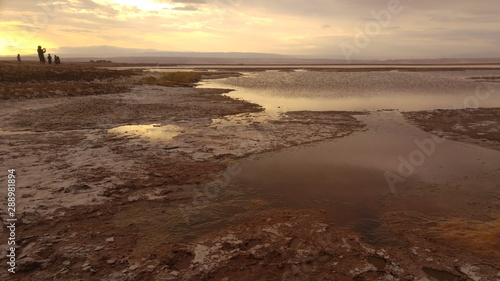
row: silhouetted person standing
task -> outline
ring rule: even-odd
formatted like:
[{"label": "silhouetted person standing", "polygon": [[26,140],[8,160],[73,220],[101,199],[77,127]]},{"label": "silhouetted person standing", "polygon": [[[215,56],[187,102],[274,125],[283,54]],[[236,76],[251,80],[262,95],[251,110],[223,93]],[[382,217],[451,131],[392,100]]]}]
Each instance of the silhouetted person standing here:
[{"label": "silhouetted person standing", "polygon": [[20,54],[17,54],[17,59],[18,63],[21,63],[21,58]]},{"label": "silhouetted person standing", "polygon": [[41,45],[40,47],[39,45],[37,50],[40,62],[40,64],[45,64],[45,58],[44,53],[45,55],[46,49],[44,48],[42,49]]},{"label": "silhouetted person standing", "polygon": [[60,57],[56,55],[55,54],[54,59],[55,64],[60,64],[60,62],[61,64]]},{"label": "silhouetted person standing", "polygon": [[49,53],[47,58],[48,64],[52,64],[52,58],[50,54]]}]

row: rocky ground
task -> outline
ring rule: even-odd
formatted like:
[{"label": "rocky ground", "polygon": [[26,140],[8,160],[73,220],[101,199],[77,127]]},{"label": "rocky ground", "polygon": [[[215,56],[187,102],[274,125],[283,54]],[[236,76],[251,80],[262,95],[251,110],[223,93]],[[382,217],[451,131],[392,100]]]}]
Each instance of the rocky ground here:
[{"label": "rocky ground", "polygon": [[[260,106],[223,96],[224,90],[134,84],[148,74],[135,70],[106,70],[78,64],[61,67],[1,63],[1,92],[3,99],[0,111],[0,155],[2,171],[15,168],[17,175],[17,273],[9,275],[4,265],[0,275],[3,280],[433,280],[493,280],[499,277],[499,216],[471,219],[435,219],[411,213],[389,213],[380,222],[366,221],[359,231],[335,226],[322,211],[278,209],[244,191],[232,188],[227,179],[240,172],[236,160],[268,151],[345,136],[365,126],[356,116],[370,114],[365,112],[288,112],[278,116],[268,116]],[[486,123],[498,111],[482,111]],[[493,127],[467,126],[485,134]],[[0,204],[6,206],[6,196],[2,190]],[[379,234],[376,238],[362,234],[368,231]],[[5,226],[2,230],[2,240],[8,241]],[[415,113],[406,117],[420,123]],[[7,243],[1,243],[2,250],[6,253]],[[1,213],[4,224],[8,215]]]}]

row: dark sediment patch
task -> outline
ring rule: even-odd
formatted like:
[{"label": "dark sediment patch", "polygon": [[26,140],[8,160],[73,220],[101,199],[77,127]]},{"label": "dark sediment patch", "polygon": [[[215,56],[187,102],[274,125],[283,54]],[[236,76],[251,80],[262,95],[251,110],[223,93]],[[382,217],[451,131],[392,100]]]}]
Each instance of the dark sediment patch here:
[{"label": "dark sediment patch", "polygon": [[427,267],[424,267],[423,270],[428,276],[433,278],[439,281],[457,281],[468,280],[444,270],[439,270]]},{"label": "dark sediment patch", "polygon": [[499,122],[500,118],[500,108],[479,108],[475,109],[438,110],[428,111],[404,112],[403,115],[415,125],[428,132],[439,134],[452,139],[467,142],[494,149],[499,150],[500,138]]}]

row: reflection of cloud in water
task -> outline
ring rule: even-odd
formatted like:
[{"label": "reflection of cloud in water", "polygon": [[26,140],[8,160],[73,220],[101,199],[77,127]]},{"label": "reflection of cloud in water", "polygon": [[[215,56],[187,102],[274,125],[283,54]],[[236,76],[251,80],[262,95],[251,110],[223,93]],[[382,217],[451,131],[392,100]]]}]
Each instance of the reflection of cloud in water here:
[{"label": "reflection of cloud in water", "polygon": [[179,135],[183,132],[181,127],[172,125],[167,125],[154,124],[150,125],[133,125],[123,126],[115,128],[108,130],[109,133],[113,133],[127,136],[147,138],[152,140],[161,141],[171,141],[175,137]]},{"label": "reflection of cloud in water", "polygon": [[205,81],[200,87],[219,88],[229,88],[236,89],[229,96],[242,99],[262,105],[269,111],[323,110],[378,110],[382,109],[421,110],[462,108],[466,105],[475,105],[470,99],[477,94],[481,97],[488,96],[487,100],[481,98],[478,107],[500,107],[500,96],[492,94],[500,89],[500,85],[488,82],[488,89],[482,84],[465,78],[480,75],[500,75],[500,70],[469,71],[401,72],[316,72],[312,71],[294,72],[283,72],[271,71],[248,74],[238,78],[229,78]]}]

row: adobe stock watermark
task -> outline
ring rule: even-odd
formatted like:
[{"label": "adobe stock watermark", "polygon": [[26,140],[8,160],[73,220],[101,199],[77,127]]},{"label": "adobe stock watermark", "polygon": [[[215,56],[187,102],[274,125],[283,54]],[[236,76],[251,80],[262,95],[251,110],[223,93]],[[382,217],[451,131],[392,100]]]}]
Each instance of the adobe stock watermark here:
[{"label": "adobe stock watermark", "polygon": [[[363,29],[357,27],[354,29],[355,35],[352,43],[345,42],[341,42],[339,46],[346,60],[350,62],[353,55],[361,53],[363,49],[367,48],[371,43],[373,39],[381,33],[384,28],[389,28],[394,16],[398,15],[405,10],[401,0],[389,0],[385,9],[378,11],[372,10],[370,13],[373,19],[367,23]],[[406,1],[413,1],[411,0],[403,0]]]},{"label": "adobe stock watermark", "polygon": [[[399,164],[396,172],[386,170],[384,174],[385,179],[392,193],[396,193],[396,185],[399,183],[403,183],[416,172],[416,169],[424,164],[428,158],[432,156],[436,152],[439,145],[445,143],[446,139],[439,137],[436,134],[422,140],[415,140],[415,150],[411,151],[407,157],[401,155],[397,157]],[[443,117],[446,122],[452,122],[458,125],[462,123],[463,113],[460,109],[475,109],[479,108],[480,104],[490,98],[495,89],[487,84],[482,82],[481,85],[477,86],[474,94],[468,96],[459,104],[455,104],[454,108],[459,113],[455,116],[451,117],[447,114]],[[443,132],[443,129],[437,129],[436,132]]]},{"label": "adobe stock watermark", "polygon": [[[454,105],[454,109],[478,108],[482,102],[490,98],[493,93],[495,92],[495,88],[486,83],[480,83],[475,90],[475,94],[467,97],[460,103]],[[455,116],[449,116],[449,113],[445,117],[445,121],[449,122],[452,121],[458,124],[462,124],[462,118],[465,116],[463,111],[460,110],[456,112],[459,114]]]},{"label": "adobe stock watermark", "polygon": [[220,21],[222,22],[222,20],[226,17],[226,13],[237,14],[239,14],[237,8],[241,0],[215,0],[212,4],[214,7],[213,11],[217,14]]},{"label": "adobe stock watermark", "polygon": [[433,135],[423,140],[415,140],[416,149],[409,153],[409,154],[406,158],[402,155],[398,156],[399,165],[397,170],[397,174],[394,172],[389,171],[385,171],[384,176],[387,182],[392,193],[396,193],[396,184],[405,182],[406,178],[411,177],[415,172],[417,167],[421,166],[425,163],[426,159],[434,154],[438,145],[444,143],[446,139]]},{"label": "adobe stock watermark", "polygon": [[6,221],[8,225],[6,227],[9,233],[7,242],[8,248],[6,258],[7,256],[7,263],[8,267],[7,271],[10,273],[16,273],[16,259],[19,251],[18,246],[16,243],[16,225],[17,221],[16,212],[16,169],[9,169],[7,177],[7,209],[7,217]]},{"label": "adobe stock watermark", "polygon": [[231,8],[231,9],[238,5],[241,0],[218,0],[214,1],[214,3],[217,7],[228,9],[226,8]]}]

